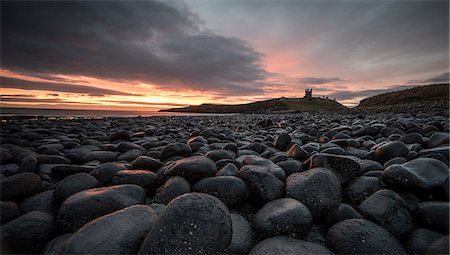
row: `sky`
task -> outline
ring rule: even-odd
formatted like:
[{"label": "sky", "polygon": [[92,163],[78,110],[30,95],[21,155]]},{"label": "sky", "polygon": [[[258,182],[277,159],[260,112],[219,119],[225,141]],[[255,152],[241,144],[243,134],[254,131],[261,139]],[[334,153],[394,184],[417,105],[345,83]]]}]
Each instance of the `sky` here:
[{"label": "sky", "polygon": [[313,88],[313,96],[329,96],[349,107],[356,106],[361,99],[373,95],[433,83],[449,83],[449,1],[361,0],[306,1],[296,0],[265,1],[261,0],[194,0],[170,1],[35,1],[1,2],[1,33],[0,106],[69,109],[140,110],[148,111],[206,103],[235,104],[280,97],[303,97],[305,88]]}]

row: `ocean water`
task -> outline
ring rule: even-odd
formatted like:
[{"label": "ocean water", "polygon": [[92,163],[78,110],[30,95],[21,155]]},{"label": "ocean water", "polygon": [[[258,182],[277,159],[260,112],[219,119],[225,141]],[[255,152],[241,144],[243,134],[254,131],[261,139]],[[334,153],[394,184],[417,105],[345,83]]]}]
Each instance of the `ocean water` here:
[{"label": "ocean water", "polygon": [[148,111],[129,111],[107,110],[95,110],[53,109],[22,108],[18,108],[0,107],[0,117],[51,117],[66,118],[76,118],[80,117],[89,118],[116,117],[135,117],[140,116],[144,117],[151,116],[198,116],[219,115],[217,114],[193,113],[162,112]]}]

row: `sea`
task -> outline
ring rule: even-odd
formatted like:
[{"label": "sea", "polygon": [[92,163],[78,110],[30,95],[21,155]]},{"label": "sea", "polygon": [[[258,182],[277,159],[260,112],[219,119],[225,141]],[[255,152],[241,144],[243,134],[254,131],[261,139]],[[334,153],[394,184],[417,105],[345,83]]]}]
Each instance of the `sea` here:
[{"label": "sea", "polygon": [[18,108],[0,107],[0,118],[60,118],[64,119],[83,118],[94,118],[117,117],[135,117],[142,116],[140,117],[157,116],[195,116],[224,115],[222,114],[196,113],[176,112],[167,112],[145,111],[133,111],[111,110],[87,110],[65,109],[52,109],[30,108]]}]

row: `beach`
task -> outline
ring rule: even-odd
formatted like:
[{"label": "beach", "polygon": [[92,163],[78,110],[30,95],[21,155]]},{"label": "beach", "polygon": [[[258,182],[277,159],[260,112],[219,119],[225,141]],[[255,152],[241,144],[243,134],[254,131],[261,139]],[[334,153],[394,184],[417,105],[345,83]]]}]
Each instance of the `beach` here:
[{"label": "beach", "polygon": [[448,242],[448,170],[449,143],[448,108],[436,109],[432,113],[419,111],[408,113],[380,112],[337,113],[246,114],[224,115],[81,118],[13,118],[1,123],[1,223],[2,253],[14,252],[55,254],[68,253],[93,253],[192,254],[196,253],[271,254],[298,252],[329,254],[334,253],[379,253],[392,254],[441,251]]}]

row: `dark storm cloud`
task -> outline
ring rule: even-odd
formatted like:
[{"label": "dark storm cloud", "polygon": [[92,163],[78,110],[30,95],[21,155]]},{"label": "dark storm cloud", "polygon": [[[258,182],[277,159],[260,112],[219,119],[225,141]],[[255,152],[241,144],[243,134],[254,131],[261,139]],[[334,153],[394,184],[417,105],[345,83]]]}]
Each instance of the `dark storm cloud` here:
[{"label": "dark storm cloud", "polygon": [[138,95],[119,91],[99,88],[90,86],[82,85],[76,85],[63,83],[38,82],[4,77],[0,77],[0,83],[2,88],[10,88],[28,90],[40,90],[47,91],[64,92],[81,94],[110,95],[114,95],[133,96]]},{"label": "dark storm cloud", "polygon": [[88,103],[84,102],[82,103],[73,101],[69,101],[57,98],[29,98],[23,97],[25,98],[17,97],[7,97],[1,96],[0,99],[3,102],[22,103],[56,103],[60,104],[60,103],[77,105],[82,104],[95,104],[93,103]]},{"label": "dark storm cloud", "polygon": [[262,92],[260,88],[251,83],[265,78],[267,74],[260,64],[263,56],[240,39],[220,36],[204,28],[202,21],[185,6],[179,2],[173,3],[150,1],[132,1],[128,2],[112,1],[92,1],[74,2],[62,1],[40,2],[7,2],[1,1],[1,49],[2,67],[16,72],[31,73],[42,75],[60,74],[88,76],[119,81],[136,81],[152,83],[161,88],[177,90],[181,88],[200,90],[210,90],[229,95]]},{"label": "dark storm cloud", "polygon": [[302,84],[325,84],[339,82],[344,82],[346,81],[338,77],[327,78],[311,77],[304,77],[299,79],[299,83]]},{"label": "dark storm cloud", "polygon": [[449,83],[450,76],[450,72],[446,72],[439,75],[437,75],[434,77],[429,78],[421,80],[412,80],[407,83],[413,84],[438,83]]}]

